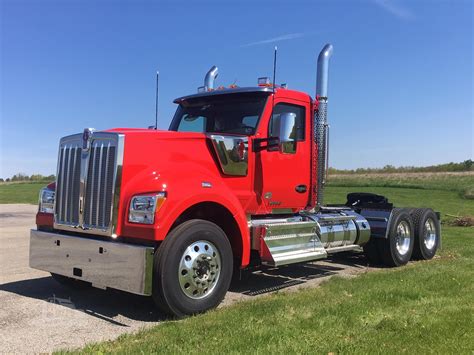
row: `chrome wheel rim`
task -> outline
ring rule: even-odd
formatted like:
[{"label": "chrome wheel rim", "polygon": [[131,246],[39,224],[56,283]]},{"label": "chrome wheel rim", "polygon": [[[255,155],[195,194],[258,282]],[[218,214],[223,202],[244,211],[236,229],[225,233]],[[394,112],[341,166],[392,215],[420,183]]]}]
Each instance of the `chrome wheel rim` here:
[{"label": "chrome wheel rim", "polygon": [[435,247],[436,241],[436,232],[435,223],[432,218],[428,218],[425,222],[424,227],[423,240],[425,247],[429,250],[433,249]]},{"label": "chrome wheel rim", "polygon": [[396,238],[396,248],[399,254],[403,255],[407,254],[410,248],[410,241],[411,237],[410,232],[410,227],[407,221],[402,221],[397,225]]},{"label": "chrome wheel rim", "polygon": [[202,240],[194,242],[186,248],[181,258],[178,273],[179,283],[181,288],[185,295],[193,299],[200,299],[209,296],[214,291],[219,279],[221,267],[221,258],[218,250],[215,245],[208,241]]}]

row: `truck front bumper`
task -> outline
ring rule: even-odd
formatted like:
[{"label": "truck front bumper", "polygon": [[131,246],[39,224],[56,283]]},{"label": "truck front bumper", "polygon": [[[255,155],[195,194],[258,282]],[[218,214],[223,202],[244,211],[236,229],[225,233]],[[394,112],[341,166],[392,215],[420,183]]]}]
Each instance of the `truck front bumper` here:
[{"label": "truck front bumper", "polygon": [[29,261],[30,267],[80,280],[90,282],[94,287],[104,288],[108,287],[121,290],[140,295],[151,295],[152,289],[153,258],[154,248],[108,241],[104,241],[37,230],[31,230],[30,237],[30,252]]}]

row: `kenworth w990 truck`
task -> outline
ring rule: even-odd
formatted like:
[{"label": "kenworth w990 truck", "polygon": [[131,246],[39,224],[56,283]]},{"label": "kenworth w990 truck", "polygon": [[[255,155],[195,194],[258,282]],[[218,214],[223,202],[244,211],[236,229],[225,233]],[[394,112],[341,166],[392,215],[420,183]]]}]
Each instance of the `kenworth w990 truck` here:
[{"label": "kenworth w990 truck", "polygon": [[430,209],[395,208],[384,196],[352,192],[344,205],[322,205],[327,169],[328,143],[327,103],[328,99],[328,68],[333,46],[327,44],[318,56],[316,99],[305,93],[288,89],[261,78],[256,87],[213,88],[218,68],[210,69],[198,93],[176,99],[177,109],[168,130],[119,128],[102,131],[88,130],[60,139],[56,180],[41,191],[35,230],[31,230],[30,251],[30,267],[50,272],[61,283],[73,284],[86,282],[101,288],[112,288],[152,297],[161,310],[177,317],[202,312],[217,306],[225,296],[234,273],[253,265],[276,266],[318,260],[340,251],[364,251],[370,261],[393,266],[405,265],[411,258],[429,259],[434,256],[440,242],[439,214]]}]

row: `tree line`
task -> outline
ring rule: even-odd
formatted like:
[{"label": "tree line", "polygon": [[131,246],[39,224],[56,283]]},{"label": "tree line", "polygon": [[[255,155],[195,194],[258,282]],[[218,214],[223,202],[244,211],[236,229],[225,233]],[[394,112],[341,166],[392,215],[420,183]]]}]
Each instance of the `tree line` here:
[{"label": "tree line", "polygon": [[382,173],[396,173],[419,172],[463,172],[474,171],[474,160],[469,159],[462,162],[456,163],[453,162],[442,164],[423,167],[408,166],[404,166],[396,167],[392,165],[387,165],[381,168],[361,168],[349,170],[343,169],[337,169],[330,166],[328,173],[331,174],[359,174]]},{"label": "tree line", "polygon": [[[349,170],[347,169],[337,169],[330,166],[328,173],[331,174],[354,174],[387,173],[423,172],[459,172],[474,171],[474,160],[469,159],[459,163],[450,162],[450,163],[422,167],[408,166],[404,166],[396,167],[392,165],[387,165],[381,168],[361,168]],[[54,174],[46,176],[39,174],[28,175],[23,173],[18,173],[12,176],[14,177],[4,179],[0,177],[0,182],[51,182],[55,180],[55,176]]]},{"label": "tree line", "polygon": [[55,180],[55,176],[54,174],[47,176],[39,174],[35,174],[29,175],[22,173],[18,173],[9,178],[5,178],[7,179],[0,178],[0,182],[51,182]]}]

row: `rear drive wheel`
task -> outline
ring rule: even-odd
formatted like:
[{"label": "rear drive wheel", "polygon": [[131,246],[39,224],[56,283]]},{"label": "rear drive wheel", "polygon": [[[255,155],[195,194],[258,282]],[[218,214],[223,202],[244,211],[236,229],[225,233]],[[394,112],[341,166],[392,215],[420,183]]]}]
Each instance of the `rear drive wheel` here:
[{"label": "rear drive wheel", "polygon": [[399,266],[407,264],[411,257],[413,251],[414,241],[413,223],[409,212],[405,209],[393,209],[388,228],[388,239],[378,239],[378,247],[381,258],[384,264],[388,266]]},{"label": "rear drive wheel", "polygon": [[195,219],[185,222],[177,227],[168,235],[159,248],[154,258],[153,297],[156,305],[167,314],[178,317],[201,313],[218,306],[227,292],[232,277],[233,265],[233,258],[231,246],[225,234],[220,227],[208,221]]},{"label": "rear drive wheel", "polygon": [[411,214],[414,224],[414,232],[415,240],[413,254],[413,259],[424,260],[432,259],[436,253],[440,242],[440,225],[436,214],[432,209],[424,208],[417,209],[413,209]]}]

